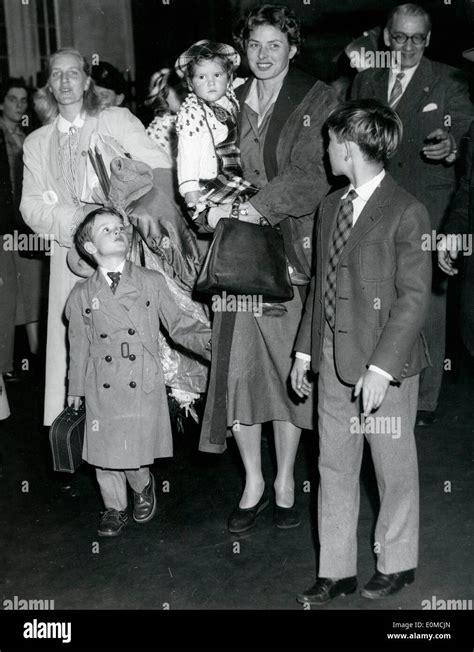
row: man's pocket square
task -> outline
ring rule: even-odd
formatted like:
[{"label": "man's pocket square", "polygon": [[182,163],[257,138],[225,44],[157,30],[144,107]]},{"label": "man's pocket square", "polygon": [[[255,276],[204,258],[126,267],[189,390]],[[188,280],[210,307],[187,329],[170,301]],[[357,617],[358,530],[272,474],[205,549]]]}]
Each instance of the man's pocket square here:
[{"label": "man's pocket square", "polygon": [[422,112],[428,112],[433,111],[438,109],[438,105],[435,103],[429,103],[423,108]]}]

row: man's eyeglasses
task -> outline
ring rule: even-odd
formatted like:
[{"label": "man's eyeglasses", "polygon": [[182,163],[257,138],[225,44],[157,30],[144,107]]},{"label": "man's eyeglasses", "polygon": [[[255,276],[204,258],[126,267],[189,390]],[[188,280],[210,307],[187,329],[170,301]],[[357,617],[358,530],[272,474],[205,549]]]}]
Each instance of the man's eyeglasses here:
[{"label": "man's eyeglasses", "polygon": [[390,33],[391,37],[395,40],[397,44],[401,45],[405,44],[408,40],[412,40],[413,44],[418,46],[423,44],[427,39],[427,35],[419,34],[415,34],[411,36],[399,32],[395,33]]}]

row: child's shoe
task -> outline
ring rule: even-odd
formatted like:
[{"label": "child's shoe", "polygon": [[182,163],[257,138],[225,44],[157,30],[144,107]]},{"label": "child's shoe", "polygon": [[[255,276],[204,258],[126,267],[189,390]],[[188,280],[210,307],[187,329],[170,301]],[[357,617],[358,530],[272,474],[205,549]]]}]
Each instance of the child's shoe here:
[{"label": "child's shoe", "polygon": [[141,493],[133,492],[134,497],[133,520],[138,523],[146,523],[152,519],[156,511],[156,503],[155,482],[153,474],[150,472],[150,480]]},{"label": "child's shoe", "polygon": [[99,536],[110,537],[119,536],[122,529],[128,522],[128,515],[126,510],[120,511],[110,508],[101,513],[100,525],[98,531]]}]

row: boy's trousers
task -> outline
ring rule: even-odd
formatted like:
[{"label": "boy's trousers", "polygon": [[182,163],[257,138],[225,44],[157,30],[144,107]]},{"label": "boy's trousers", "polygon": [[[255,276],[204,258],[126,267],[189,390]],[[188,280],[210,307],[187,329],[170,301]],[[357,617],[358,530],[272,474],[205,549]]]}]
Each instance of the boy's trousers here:
[{"label": "boy's trousers", "polygon": [[400,387],[390,384],[381,408],[369,415],[378,419],[366,419],[365,428],[376,431],[371,434],[361,432],[361,398],[353,399],[354,387],[342,383],[337,376],[334,363],[334,335],[326,323],[323,354],[319,370],[318,405],[320,447],[319,468],[320,476],[318,524],[319,528],[320,552],[319,576],[334,579],[357,575],[357,530],[360,496],[360,473],[365,435],[370,446],[376,475],[380,499],[380,507],[375,530],[374,550],[378,555],[377,568],[381,573],[389,574],[416,568],[418,557],[419,515],[419,492],[417,458],[414,431],[417,408],[419,376],[405,378]]},{"label": "boy's trousers", "polygon": [[127,497],[127,479],[133,491],[141,493],[147,484],[150,478],[150,471],[148,465],[135,470],[125,470],[105,469],[96,467],[96,475],[104,504],[106,509],[115,509],[119,511],[124,511],[127,507],[128,502]]}]

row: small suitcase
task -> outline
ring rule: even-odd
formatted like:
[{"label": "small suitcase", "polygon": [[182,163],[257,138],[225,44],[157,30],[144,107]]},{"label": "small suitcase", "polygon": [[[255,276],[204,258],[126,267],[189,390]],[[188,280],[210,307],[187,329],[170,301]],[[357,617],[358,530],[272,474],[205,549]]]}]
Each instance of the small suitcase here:
[{"label": "small suitcase", "polygon": [[54,470],[69,473],[75,473],[82,462],[82,452],[84,436],[85,416],[85,409],[83,403],[79,410],[75,411],[72,407],[68,407],[63,410],[54,421],[50,428],[49,436],[52,453]]}]

